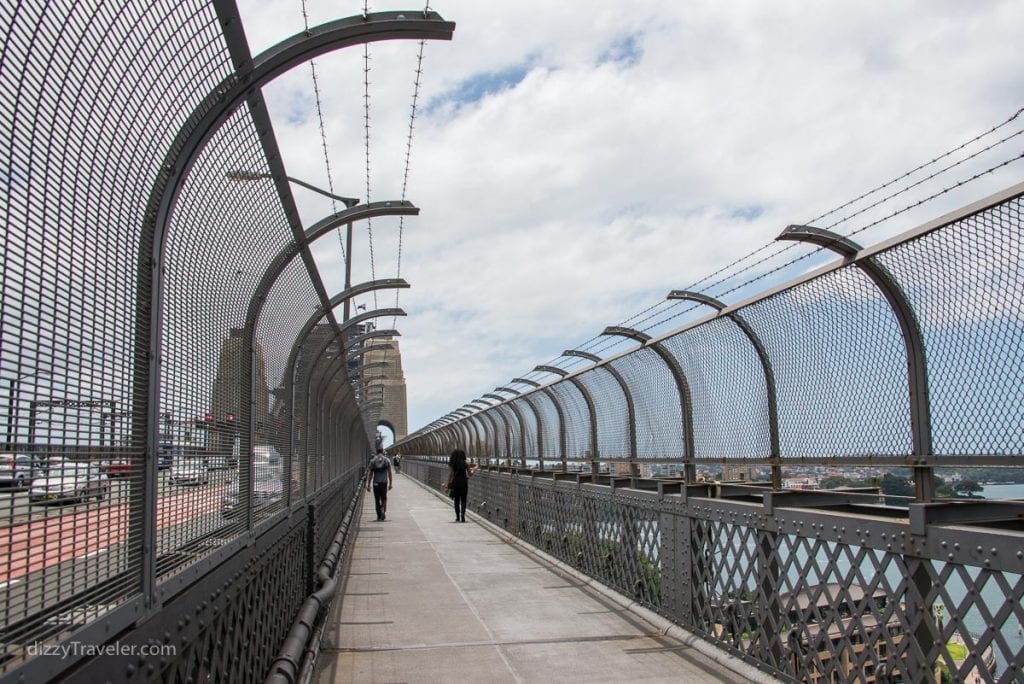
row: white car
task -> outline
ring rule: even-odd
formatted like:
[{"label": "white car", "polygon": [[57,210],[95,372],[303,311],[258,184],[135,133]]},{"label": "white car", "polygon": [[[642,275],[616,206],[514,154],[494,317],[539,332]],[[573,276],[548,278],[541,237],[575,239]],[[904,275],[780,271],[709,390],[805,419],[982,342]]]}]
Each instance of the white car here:
[{"label": "white car", "polygon": [[[283,471],[281,467],[262,464],[256,464],[253,473],[251,503],[255,513],[282,499],[283,491]],[[242,511],[239,493],[239,481],[236,475],[231,481],[222,498],[222,514],[226,519],[237,515]]]},{"label": "white car", "polygon": [[253,462],[257,465],[263,465],[276,466],[280,465],[282,460],[280,452],[273,445],[256,445],[253,450]]},{"label": "white car", "polygon": [[45,462],[39,458],[24,454],[1,453],[0,458],[0,483],[14,486],[18,488],[23,488],[34,479],[43,474]]},{"label": "white car", "polygon": [[96,464],[66,460],[52,462],[47,468],[44,475],[32,481],[29,494],[31,500],[35,502],[55,502],[81,501],[94,496],[100,501],[110,494],[110,481],[108,476],[102,472]]},{"label": "white car", "polygon": [[207,484],[209,481],[209,474],[205,463],[203,459],[198,457],[194,458],[186,458],[176,459],[171,468],[171,472],[169,478],[169,482],[173,484],[190,485]]},{"label": "white car", "polygon": [[228,457],[223,455],[213,455],[205,458],[207,469],[211,471],[218,470],[225,470],[230,468],[230,465]]}]

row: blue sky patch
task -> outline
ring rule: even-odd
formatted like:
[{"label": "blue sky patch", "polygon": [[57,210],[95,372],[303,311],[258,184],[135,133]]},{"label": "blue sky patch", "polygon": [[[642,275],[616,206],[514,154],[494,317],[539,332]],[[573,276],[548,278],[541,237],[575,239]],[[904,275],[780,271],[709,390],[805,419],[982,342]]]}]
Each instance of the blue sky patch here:
[{"label": "blue sky patch", "polygon": [[309,93],[305,91],[294,93],[294,97],[289,98],[287,102],[287,108],[285,115],[287,123],[293,125],[301,125],[307,122],[311,118],[314,109],[315,103]]},{"label": "blue sky patch", "polygon": [[640,43],[642,38],[637,34],[629,34],[618,39],[599,57],[598,61],[600,64],[609,63],[615,63],[625,67],[629,67],[638,63],[643,53]]},{"label": "blue sky patch", "polygon": [[513,88],[521,82],[529,72],[530,68],[527,64],[519,64],[497,71],[476,74],[463,81],[454,89],[445,93],[431,101],[424,108],[429,111],[444,103],[453,103],[456,107],[477,102],[492,94]]},{"label": "blue sky patch", "polygon": [[745,206],[734,209],[730,214],[730,218],[748,221],[752,221],[760,217],[765,211],[763,207],[757,206]]}]

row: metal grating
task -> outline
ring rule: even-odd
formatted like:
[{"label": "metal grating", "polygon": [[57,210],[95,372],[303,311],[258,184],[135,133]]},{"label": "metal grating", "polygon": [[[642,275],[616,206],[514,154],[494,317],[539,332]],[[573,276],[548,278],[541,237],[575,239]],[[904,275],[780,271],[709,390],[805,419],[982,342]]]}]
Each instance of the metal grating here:
[{"label": "metal grating", "polygon": [[642,349],[620,358],[609,364],[620,373],[629,388],[634,402],[637,457],[641,459],[679,459],[684,455],[683,412],[679,391],[668,366],[652,349]]},{"label": "metal grating", "polygon": [[950,455],[1021,454],[1024,450],[1024,435],[1018,427],[1024,423],[1024,329],[1020,321],[1024,320],[1024,246],[1021,227],[1024,223],[1021,198],[1016,198],[992,209],[958,222],[946,230],[930,234],[884,253],[878,259],[899,278],[910,298],[924,331],[929,373],[931,409],[935,453]]},{"label": "metal grating", "polygon": [[[258,88],[240,88],[254,64],[269,78],[301,60],[278,52],[250,62],[244,32],[230,2],[68,3],[28,0],[0,10],[5,45],[0,58],[0,166],[4,169],[0,207],[4,236],[0,250],[0,415],[6,427],[0,465],[16,462],[21,487],[0,493],[0,674],[32,681],[55,680],[72,671],[101,680],[160,675],[167,680],[251,681],[264,675],[313,580],[316,559],[354,496],[369,444],[343,362],[306,344],[294,369],[287,366],[299,329],[328,298],[301,234]],[[305,56],[345,44],[403,36],[450,37],[451,26],[432,13],[408,20],[394,12],[337,22],[301,47]],[[154,637],[178,647],[175,656],[135,662],[90,657],[35,658],[30,647],[69,640],[99,647],[115,635],[126,643]],[[287,246],[300,257],[281,271],[267,271],[271,258]],[[324,321],[328,338],[338,333],[330,315]],[[225,586],[237,600],[225,611]]]},{"label": "metal grating", "polygon": [[768,454],[768,427],[765,377],[753,347],[733,321],[718,319],[668,338],[663,343],[664,348],[677,359],[690,387],[692,416],[694,427],[694,451],[697,459],[721,459],[764,456]]},{"label": "metal grating", "polygon": [[589,460],[597,455],[593,452],[594,446],[591,437],[591,417],[585,400],[579,389],[572,382],[564,382],[550,386],[550,392],[563,407],[564,424],[559,427],[565,433],[566,447],[566,457],[572,459],[584,459]]},{"label": "metal grating", "polygon": [[632,428],[625,393],[611,372],[604,368],[599,367],[581,373],[576,379],[587,390],[594,402],[597,416],[597,452],[603,458],[629,459],[630,455],[630,444],[629,435]]},{"label": "metal grating", "polygon": [[774,296],[744,309],[744,316],[759,333],[769,353],[777,382],[782,453],[787,457],[816,456],[833,457],[874,454],[904,455],[911,452],[906,356],[900,331],[888,304],[868,278],[855,268],[848,267]]}]

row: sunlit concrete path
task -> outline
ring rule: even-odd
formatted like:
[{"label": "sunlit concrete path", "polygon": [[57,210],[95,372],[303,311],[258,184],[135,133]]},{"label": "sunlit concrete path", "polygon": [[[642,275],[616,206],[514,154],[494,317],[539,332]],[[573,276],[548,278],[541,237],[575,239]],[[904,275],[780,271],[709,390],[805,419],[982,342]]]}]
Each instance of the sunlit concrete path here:
[{"label": "sunlit concrete path", "polygon": [[[449,502],[411,478],[398,475],[389,499],[386,522],[377,522],[371,495],[365,497],[352,563],[341,601],[336,603],[324,634],[318,672],[318,682],[507,682],[743,682],[769,679],[733,660],[737,673],[677,637],[665,635],[665,624],[655,625],[629,609],[627,600],[595,589],[560,565],[514,542],[506,534],[470,513],[465,524],[456,523]],[[720,650],[714,657],[729,661]]]}]

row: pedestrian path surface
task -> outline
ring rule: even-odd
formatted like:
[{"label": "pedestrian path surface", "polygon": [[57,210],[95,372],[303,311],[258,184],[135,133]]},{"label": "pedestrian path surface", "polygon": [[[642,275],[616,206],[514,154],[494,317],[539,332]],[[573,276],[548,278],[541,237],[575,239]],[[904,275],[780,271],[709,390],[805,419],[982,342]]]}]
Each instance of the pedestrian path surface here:
[{"label": "pedestrian path surface", "polygon": [[316,679],[321,684],[336,682],[412,683],[421,682],[734,682],[748,681],[631,613],[560,568],[525,550],[504,533],[467,512],[467,523],[456,523],[450,503],[411,478],[399,474],[389,495],[386,521],[377,522],[372,495],[364,497],[360,528],[354,544],[350,571],[326,625]]}]

